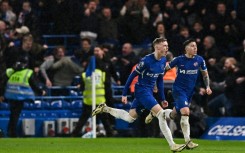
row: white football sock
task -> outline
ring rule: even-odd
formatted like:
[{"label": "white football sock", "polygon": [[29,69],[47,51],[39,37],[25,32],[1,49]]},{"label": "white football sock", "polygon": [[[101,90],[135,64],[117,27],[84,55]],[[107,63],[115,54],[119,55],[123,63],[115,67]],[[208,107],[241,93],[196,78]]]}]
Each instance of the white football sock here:
[{"label": "white football sock", "polygon": [[118,118],[130,123],[134,122],[136,119],[130,116],[128,112],[124,110],[120,109],[117,109],[106,106],[106,107],[103,108],[103,112],[105,112],[110,114],[116,118]]},{"label": "white football sock", "polygon": [[168,126],[165,118],[164,117],[164,111],[163,109],[159,111],[156,115],[156,117],[157,117],[159,121],[159,125],[162,132],[170,147],[171,146],[174,144],[175,144],[173,140],[172,134]]},{"label": "white football sock", "polygon": [[171,111],[172,113],[172,109],[165,109],[164,112],[165,110],[165,114],[166,118],[171,119],[172,119],[170,116]]},{"label": "white football sock", "polygon": [[189,120],[189,116],[181,116],[181,120],[180,123],[182,131],[184,136],[185,142],[188,142],[190,139],[190,127]]}]

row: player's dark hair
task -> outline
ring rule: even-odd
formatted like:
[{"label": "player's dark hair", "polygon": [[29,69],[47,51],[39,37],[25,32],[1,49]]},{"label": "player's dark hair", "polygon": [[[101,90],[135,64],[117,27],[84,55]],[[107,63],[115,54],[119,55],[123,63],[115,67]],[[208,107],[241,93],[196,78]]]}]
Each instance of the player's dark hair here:
[{"label": "player's dark hair", "polygon": [[160,44],[159,43],[167,41],[168,40],[162,37],[159,38],[156,38],[153,42],[153,44],[152,42],[153,48],[156,44]]},{"label": "player's dark hair", "polygon": [[183,43],[184,48],[185,47],[192,42],[196,42],[195,39],[191,38],[187,40]]}]

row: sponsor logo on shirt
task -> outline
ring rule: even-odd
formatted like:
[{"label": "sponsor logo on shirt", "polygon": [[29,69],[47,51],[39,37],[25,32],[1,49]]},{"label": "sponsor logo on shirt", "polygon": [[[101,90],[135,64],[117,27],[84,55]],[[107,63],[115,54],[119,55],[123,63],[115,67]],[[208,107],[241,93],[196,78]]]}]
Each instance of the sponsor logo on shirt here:
[{"label": "sponsor logo on shirt", "polygon": [[156,78],[160,75],[159,74],[155,74],[147,72],[146,74],[147,76]]},{"label": "sponsor logo on shirt", "polygon": [[198,70],[181,70],[180,68],[179,73],[186,74],[197,74],[198,72]]}]

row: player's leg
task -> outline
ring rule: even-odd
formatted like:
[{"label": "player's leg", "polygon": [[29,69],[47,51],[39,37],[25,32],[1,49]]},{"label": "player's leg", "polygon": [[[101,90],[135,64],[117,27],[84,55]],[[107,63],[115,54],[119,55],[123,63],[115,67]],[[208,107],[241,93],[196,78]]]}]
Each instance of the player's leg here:
[{"label": "player's leg", "polygon": [[136,110],[134,109],[130,109],[130,111],[128,112],[122,109],[118,109],[110,107],[109,107],[104,103],[103,103],[99,105],[98,106],[94,111],[93,109],[92,116],[94,116],[99,113],[104,113],[102,112],[108,113],[110,114],[116,118],[118,118],[130,123],[134,122],[136,120],[137,116]]},{"label": "player's leg", "polygon": [[189,116],[190,112],[189,107],[185,107],[181,109],[180,110],[181,114],[181,118],[180,123],[182,131],[184,136],[185,142],[189,142],[187,146],[185,147],[188,149],[193,149],[199,146],[198,145],[198,144],[195,143],[191,141],[190,135],[190,131]]},{"label": "player's leg", "polygon": [[180,124],[182,132],[183,132],[184,137],[185,141],[187,144],[186,148],[188,149],[192,149],[198,147],[198,144],[193,143],[190,138],[190,132],[189,115],[190,111],[189,110],[191,95],[193,94],[187,94],[186,92],[179,89],[173,89],[173,92],[172,92],[174,100],[174,107],[173,111],[168,115],[171,117],[175,117],[177,114],[177,112],[180,112],[181,116]]},{"label": "player's leg", "polygon": [[152,107],[151,111],[155,114],[159,121],[159,125],[162,132],[169,145],[171,150],[175,152],[179,152],[183,150],[184,148],[185,150],[186,145],[184,144],[175,144],[175,142],[173,140],[172,134],[167,124],[164,110],[162,108],[159,104],[157,104],[153,107]]}]

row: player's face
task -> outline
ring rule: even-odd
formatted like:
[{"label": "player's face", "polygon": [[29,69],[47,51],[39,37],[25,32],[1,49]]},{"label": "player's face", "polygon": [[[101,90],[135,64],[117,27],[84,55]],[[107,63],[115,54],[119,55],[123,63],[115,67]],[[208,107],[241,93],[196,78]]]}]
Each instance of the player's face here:
[{"label": "player's face", "polygon": [[166,56],[168,51],[168,43],[169,42],[166,41],[162,42],[158,44],[156,44],[155,49],[160,56]]},{"label": "player's face", "polygon": [[191,43],[187,45],[186,49],[186,53],[192,56],[196,55],[197,53],[197,46],[196,42],[191,42]]}]

